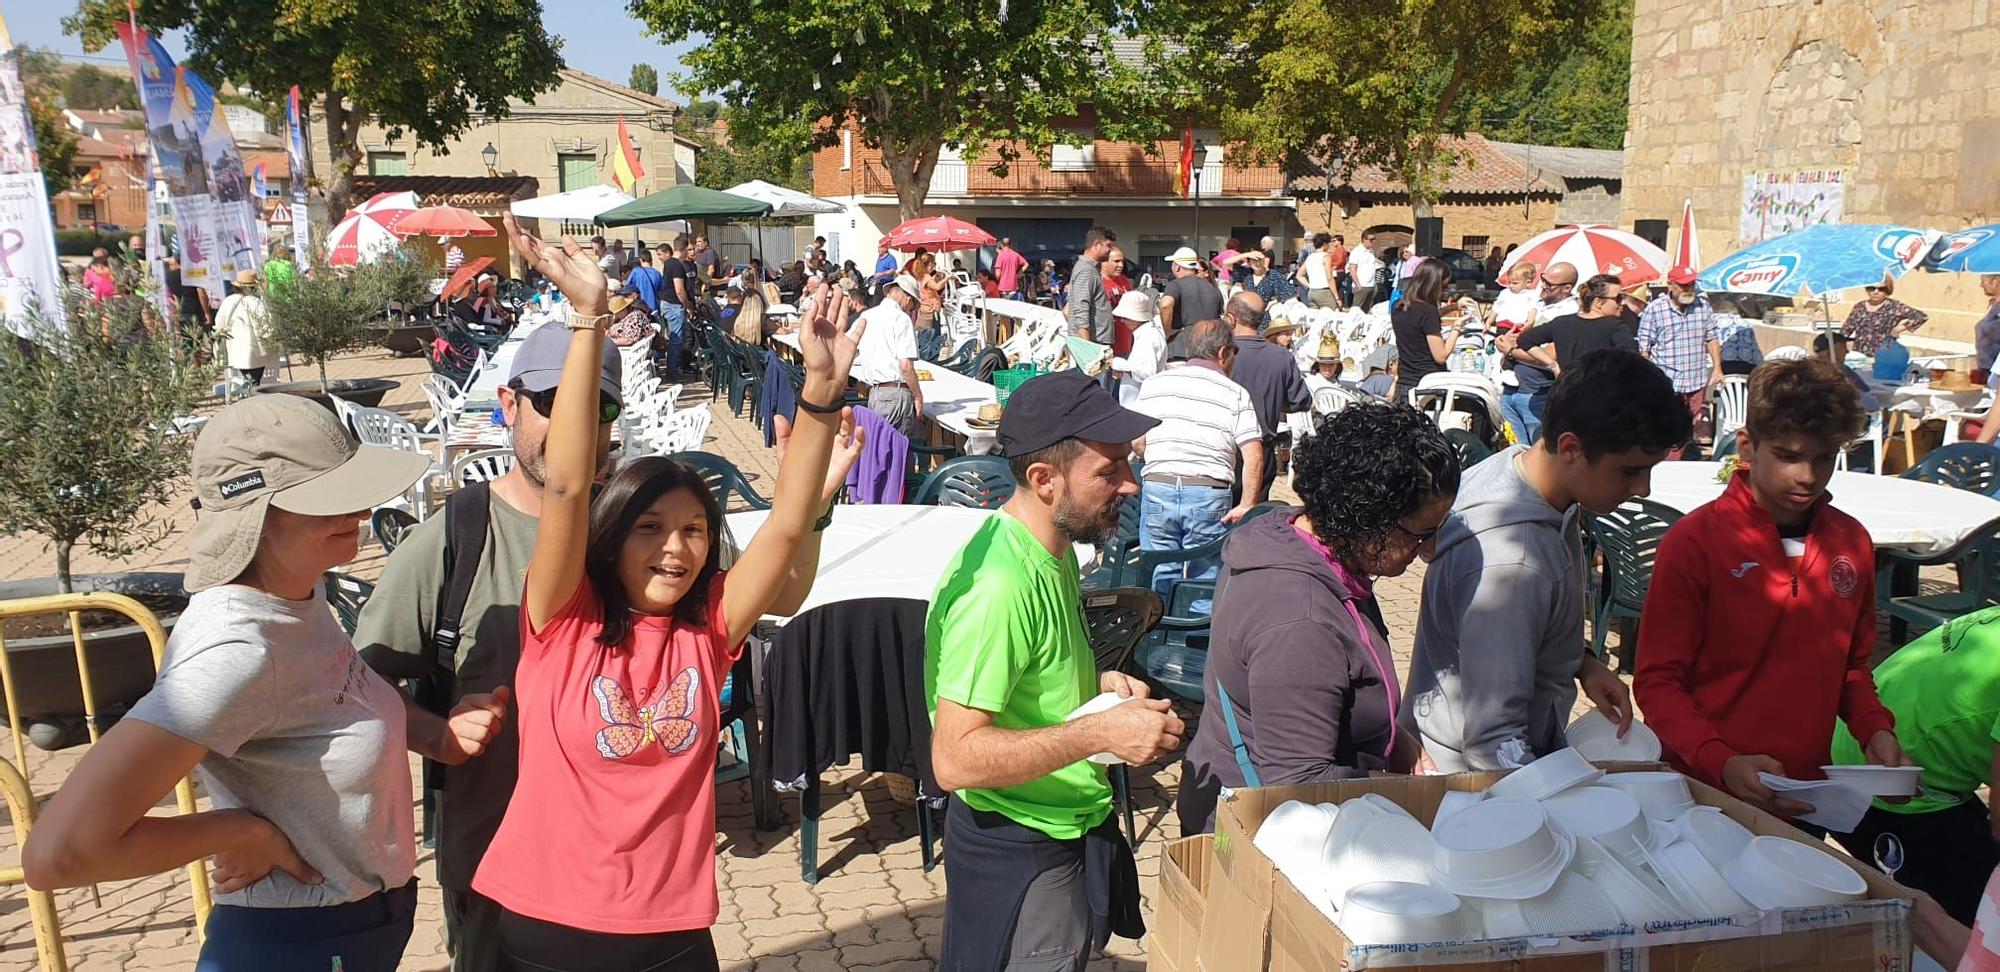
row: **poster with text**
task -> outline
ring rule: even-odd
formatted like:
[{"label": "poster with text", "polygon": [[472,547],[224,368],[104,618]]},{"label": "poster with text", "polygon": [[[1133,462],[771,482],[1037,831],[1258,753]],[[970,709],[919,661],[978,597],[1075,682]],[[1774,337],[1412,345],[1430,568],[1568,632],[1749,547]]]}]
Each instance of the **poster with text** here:
[{"label": "poster with text", "polygon": [[1816,225],[1841,223],[1844,212],[1844,189],[1848,173],[1843,169],[1801,169],[1797,170],[1765,170],[1749,172],[1744,179],[1738,246],[1749,246],[1777,236]]},{"label": "poster with text", "polygon": [[184,285],[203,287],[217,303],[224,295],[224,274],[209,199],[208,171],[193,108],[193,100],[172,57],[156,39],[124,22],[114,26],[126,53],[140,97],[156,175],[167,187],[171,214],[175,225]]},{"label": "poster with text", "polygon": [[232,279],[239,270],[256,270],[262,265],[262,239],[260,223],[260,199],[255,196],[234,138],[219,107],[214,90],[195,72],[184,67],[179,68],[191,105],[195,129],[199,134],[202,162],[206,171],[223,279]]},{"label": "poster with text", "polygon": [[26,337],[34,337],[33,314],[57,328],[63,325],[60,276],[50,208],[16,56],[4,25],[0,23],[0,82],[0,320],[10,332]]}]

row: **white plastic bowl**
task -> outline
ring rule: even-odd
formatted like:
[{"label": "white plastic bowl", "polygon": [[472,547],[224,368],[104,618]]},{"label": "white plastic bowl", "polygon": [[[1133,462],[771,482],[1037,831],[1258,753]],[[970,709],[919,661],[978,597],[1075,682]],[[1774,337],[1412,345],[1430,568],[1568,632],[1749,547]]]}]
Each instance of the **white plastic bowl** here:
[{"label": "white plastic bowl", "polygon": [[1752,913],[1756,908],[1735,891],[1694,845],[1681,840],[1649,854],[1653,871],[1689,911],[1697,917],[1712,917]]},{"label": "white plastic bowl", "polygon": [[1659,760],[1663,750],[1658,735],[1636,718],[1624,739],[1617,738],[1617,725],[1596,710],[1591,710],[1568,726],[1566,732],[1568,744],[1588,759],[1600,762],[1623,761],[1649,762]]},{"label": "white plastic bowl", "polygon": [[[1103,692],[1079,706],[1065,717],[1065,722],[1106,711],[1130,699],[1122,697],[1115,692]],[[1106,751],[1087,757],[1090,762],[1105,765],[1111,765],[1124,762],[1113,754]]]},{"label": "white plastic bowl", "polygon": [[1745,852],[1755,835],[1741,824],[1714,807],[1696,806],[1676,822],[1684,838],[1696,848],[1709,863],[1719,871]]},{"label": "white plastic bowl", "polygon": [[1542,805],[1556,825],[1577,838],[1590,838],[1635,866],[1642,863],[1645,849],[1663,844],[1662,828],[1654,826],[1633,796],[1621,789],[1599,785],[1572,788],[1542,801]]},{"label": "white plastic bowl", "polygon": [[1462,791],[1446,791],[1433,818],[1434,827],[1452,814],[1481,802],[1485,797],[1485,793]]},{"label": "white plastic bowl", "polygon": [[1632,795],[1639,803],[1645,814],[1653,820],[1672,820],[1678,818],[1695,805],[1685,778],[1678,773],[1666,771],[1609,773],[1600,781],[1605,785],[1614,786]]},{"label": "white plastic bowl", "polygon": [[1331,835],[1324,854],[1320,880],[1323,887],[1333,900],[1340,901],[1351,888],[1365,884],[1383,882],[1425,883],[1428,879],[1428,865],[1433,845],[1430,833],[1416,820],[1404,814],[1384,812],[1356,827],[1342,828],[1337,840]]},{"label": "white plastic bowl", "polygon": [[1872,765],[1821,766],[1828,780],[1850,787],[1870,796],[1883,797],[1898,797],[1913,796],[1917,793],[1924,768],[1915,766],[1891,767]]},{"label": "white plastic bowl", "polygon": [[1252,844],[1304,889],[1314,890],[1320,882],[1318,866],[1323,847],[1337,817],[1331,806],[1315,805],[1294,800],[1282,803],[1271,811],[1257,830]]},{"label": "white plastic bowl", "polygon": [[1550,753],[1513,771],[1490,787],[1488,792],[1491,797],[1537,801],[1569,788],[1593,782],[1604,775],[1603,771],[1592,764],[1573,748],[1564,748]]},{"label": "white plastic bowl", "polygon": [[1432,884],[1461,895],[1517,899],[1533,897],[1547,891],[1574,854],[1575,840],[1550,822],[1540,805],[1518,799],[1491,798],[1455,813],[1437,825],[1433,833],[1434,848],[1428,868]]},{"label": "white plastic bowl", "polygon": [[1482,936],[1478,915],[1451,892],[1421,884],[1401,882],[1372,882],[1356,886],[1348,892],[1338,910],[1338,926],[1353,945],[1397,945],[1474,940]]},{"label": "white plastic bowl", "polygon": [[1642,870],[1631,867],[1609,852],[1595,846],[1589,841],[1582,841],[1579,850],[1580,860],[1587,852],[1593,866],[1590,881],[1627,922],[1638,928],[1650,922],[1674,920],[1687,917],[1672,900],[1666,889]]},{"label": "white plastic bowl", "polygon": [[1866,893],[1866,883],[1860,875],[1831,854],[1783,837],[1759,836],[1754,838],[1744,852],[1723,868],[1723,875],[1733,890],[1760,909],[1801,907],[1838,904],[1861,899]]}]

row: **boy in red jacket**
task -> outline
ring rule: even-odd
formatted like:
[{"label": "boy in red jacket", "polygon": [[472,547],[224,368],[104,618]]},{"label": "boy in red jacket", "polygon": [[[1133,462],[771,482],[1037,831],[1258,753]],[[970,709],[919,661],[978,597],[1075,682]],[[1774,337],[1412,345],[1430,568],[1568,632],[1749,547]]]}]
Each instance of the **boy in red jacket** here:
[{"label": "boy in red jacket", "polygon": [[1723,495],[1683,517],[1662,538],[1641,625],[1641,650],[1634,686],[1639,706],[1675,768],[1783,817],[1812,811],[1810,805],[1777,796],[1757,778],[1760,771],[1801,779],[1822,779],[1836,715],[1851,727],[1870,763],[1894,766],[1904,762],[1891,714],[1879,701],[1869,666],[1876,636],[1873,547],[1860,523],[1831,505],[1827,490],[1837,455],[1866,425],[1856,392],[1837,368],[1822,359],[1768,362],[1750,378],[1747,426],[1737,433],[1739,465]]}]

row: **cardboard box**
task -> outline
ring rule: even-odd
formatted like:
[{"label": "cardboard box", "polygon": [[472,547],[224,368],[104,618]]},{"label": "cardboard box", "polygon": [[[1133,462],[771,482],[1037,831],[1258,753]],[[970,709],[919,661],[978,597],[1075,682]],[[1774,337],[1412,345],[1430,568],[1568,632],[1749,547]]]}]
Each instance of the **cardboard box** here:
[{"label": "cardboard box", "polygon": [[1211,868],[1213,836],[1204,834],[1173,841],[1164,849],[1148,942],[1148,969],[1169,972],[1197,972],[1196,951],[1203,922]]},{"label": "cardboard box", "polygon": [[[1718,808],[1759,835],[1783,836],[1817,848],[1852,866],[1868,882],[1868,900],[1837,906],[1791,909],[1748,915],[1607,929],[1592,934],[1415,946],[1354,946],[1250,841],[1269,812],[1285,800],[1341,803],[1367,793],[1381,794],[1429,826],[1447,790],[1483,791],[1504,773],[1479,773],[1442,777],[1386,777],[1322,784],[1235,791],[1219,808],[1208,904],[1198,954],[1203,969],[1333,972],[1372,968],[1446,968],[1461,972],[1566,972],[1727,970],[1881,972],[1911,968],[1910,892],[1773,817],[1701,783],[1689,780],[1696,802]],[[1653,766],[1608,767],[1614,772]]]}]

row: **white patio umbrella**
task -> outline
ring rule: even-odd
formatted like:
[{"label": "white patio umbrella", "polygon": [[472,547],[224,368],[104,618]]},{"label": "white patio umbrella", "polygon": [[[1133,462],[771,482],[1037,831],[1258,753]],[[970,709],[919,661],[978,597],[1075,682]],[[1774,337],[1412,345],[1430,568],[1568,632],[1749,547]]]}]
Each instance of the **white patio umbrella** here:
[{"label": "white patio umbrella", "polygon": [[634,197],[606,184],[599,184],[583,188],[510,203],[510,210],[516,217],[583,222],[590,221],[603,212],[634,201]]},{"label": "white patio umbrella", "polygon": [[[749,197],[769,204],[772,208],[767,215],[773,217],[787,217],[845,212],[845,205],[761,180],[750,180],[725,190],[731,194]],[[762,216],[756,220],[757,254],[761,264]]]}]

